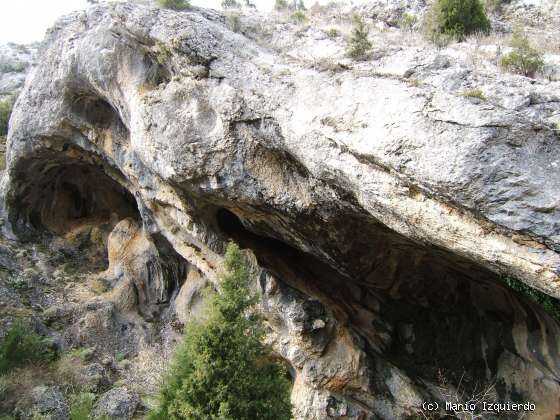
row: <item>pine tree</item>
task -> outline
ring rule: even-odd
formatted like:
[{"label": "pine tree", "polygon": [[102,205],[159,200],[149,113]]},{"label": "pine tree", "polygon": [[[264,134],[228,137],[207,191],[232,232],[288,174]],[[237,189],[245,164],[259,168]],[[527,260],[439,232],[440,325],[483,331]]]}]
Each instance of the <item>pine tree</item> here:
[{"label": "pine tree", "polygon": [[177,353],[172,368],[161,393],[159,409],[151,414],[150,419],[251,420],[255,419],[272,420],[287,420],[291,419],[290,384],[284,368],[277,362],[272,361],[269,349],[261,343],[264,333],[262,321],[258,316],[248,314],[258,299],[249,286],[251,276],[247,260],[236,245],[229,244],[225,260],[225,271],[221,279],[221,293],[210,296],[208,316],[205,321],[190,323],[187,327],[183,343]]},{"label": "pine tree", "polygon": [[364,59],[372,47],[372,43],[368,40],[369,30],[361,17],[355,14],[354,19],[354,25],[347,49],[347,55],[352,58],[357,59]]}]

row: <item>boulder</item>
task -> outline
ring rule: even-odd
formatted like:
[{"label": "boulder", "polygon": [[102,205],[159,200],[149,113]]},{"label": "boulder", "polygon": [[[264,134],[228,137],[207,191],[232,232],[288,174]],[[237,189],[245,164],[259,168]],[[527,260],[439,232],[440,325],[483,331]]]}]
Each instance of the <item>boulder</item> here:
[{"label": "boulder", "polygon": [[30,410],[34,413],[38,413],[45,416],[50,420],[68,420],[70,417],[69,405],[59,387],[55,386],[46,386],[45,385],[34,387],[31,393],[32,406]]},{"label": "boulder", "polygon": [[95,415],[100,417],[105,416],[115,420],[127,420],[132,418],[139,404],[139,397],[124,386],[114,388],[108,391],[101,396],[95,406]]}]

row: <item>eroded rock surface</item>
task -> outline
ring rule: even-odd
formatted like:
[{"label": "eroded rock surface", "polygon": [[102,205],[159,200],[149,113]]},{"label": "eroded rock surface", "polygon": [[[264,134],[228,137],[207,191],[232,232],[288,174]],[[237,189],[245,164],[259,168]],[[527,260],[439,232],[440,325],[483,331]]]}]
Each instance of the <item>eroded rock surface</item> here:
[{"label": "eroded rock surface", "polygon": [[[65,17],[49,32],[37,67],[27,81],[12,118],[8,146],[8,169],[3,179],[5,235],[25,239],[44,231],[62,238],[95,230],[108,250],[108,268],[97,275],[104,293],[79,310],[73,339],[94,340],[91,329],[122,340],[113,347],[140,350],[154,339],[145,323],[157,320],[182,323],[200,312],[201,289],[216,281],[224,245],[230,238],[251,251],[261,272],[259,284],[275,350],[290,364],[294,379],[293,399],[296,418],[395,419],[415,415],[424,400],[443,399],[441,383],[471,389],[494,384],[499,401],[533,401],[537,407],[532,419],[560,415],[560,325],[540,308],[509,289],[499,277],[509,274],[555,297],[560,297],[560,206],[560,142],[552,122],[560,110],[557,83],[467,69],[460,55],[403,48],[359,64],[343,59],[343,46],[308,27],[293,45],[287,45],[280,29],[267,44],[228,30],[222,14],[197,9],[181,13],[125,4],[110,4]],[[335,70],[309,65],[307,44],[325,44],[342,65]],[[457,93],[474,84],[483,85],[493,99],[481,102]]]},{"label": "eroded rock surface", "polygon": [[0,98],[4,99],[3,97],[19,91],[23,86],[27,74],[35,63],[38,45],[37,44],[27,45],[20,45],[12,43],[0,44]]}]

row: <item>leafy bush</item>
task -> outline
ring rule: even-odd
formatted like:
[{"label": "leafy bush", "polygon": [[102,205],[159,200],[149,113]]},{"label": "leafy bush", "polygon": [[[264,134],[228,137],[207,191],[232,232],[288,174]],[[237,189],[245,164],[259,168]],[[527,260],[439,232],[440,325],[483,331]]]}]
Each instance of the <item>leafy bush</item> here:
[{"label": "leafy bush", "polygon": [[339,30],[335,28],[330,28],[327,32],[328,37],[332,39],[337,38],[341,35]]},{"label": "leafy bush", "polygon": [[238,8],[240,7],[240,4],[235,0],[222,0],[221,5],[223,9],[227,9]]},{"label": "leafy bush", "polygon": [[257,301],[256,295],[250,291],[251,276],[247,260],[236,245],[229,244],[225,260],[225,271],[221,279],[221,293],[209,296],[208,318],[204,321],[192,322],[187,326],[184,340],[177,353],[161,393],[159,408],[150,414],[150,419],[189,419],[242,420],[262,419],[287,420],[291,419],[290,384],[281,365],[270,360],[270,350],[262,344],[264,333],[262,319],[248,313]]},{"label": "leafy bush", "polygon": [[16,95],[10,95],[8,98],[0,102],[0,136],[5,136],[8,132],[8,125],[11,113],[16,99]]},{"label": "leafy bush", "polygon": [[543,56],[540,52],[531,46],[529,40],[522,30],[518,28],[514,31],[510,45],[513,49],[511,52],[500,57],[499,64],[500,67],[505,70],[514,73],[521,74],[528,77],[534,77],[537,72],[542,71],[544,64]]},{"label": "leafy bush", "polygon": [[304,11],[300,10],[298,10],[294,12],[291,17],[294,22],[298,24],[303,24],[307,19],[307,18]]},{"label": "leafy bush", "polygon": [[462,92],[461,91],[461,96],[467,97],[480,99],[480,100],[484,101],[487,99],[481,89],[477,88],[472,88],[474,89],[468,89]]},{"label": "leafy bush", "polygon": [[354,26],[353,27],[351,36],[348,43],[347,50],[347,56],[354,59],[365,59],[372,47],[372,43],[368,40],[369,30],[363,20],[359,15],[355,15],[353,19]]},{"label": "leafy bush", "polygon": [[185,10],[189,8],[190,8],[190,4],[188,0],[157,0],[160,7],[162,7],[167,9],[178,10],[176,11]]},{"label": "leafy bush", "polygon": [[546,294],[526,285],[525,283],[513,278],[506,277],[504,280],[511,288],[519,292],[533,301],[539,304],[550,316],[559,321],[560,321],[560,300],[554,298]]},{"label": "leafy bush", "polygon": [[75,390],[87,391],[93,388],[89,377],[83,375],[83,369],[87,363],[84,363],[92,357],[94,349],[92,348],[80,348],[62,354],[56,364],[56,373],[59,381],[70,386]]},{"label": "leafy bush", "polygon": [[72,396],[70,400],[70,420],[89,420],[94,407],[95,395],[92,393],[81,393]]},{"label": "leafy bush", "polygon": [[477,32],[488,34],[490,30],[490,22],[485,14],[483,6],[479,0],[435,0],[428,12],[426,16],[425,27],[427,37],[433,42],[437,44],[441,44],[441,39],[447,40],[454,39],[458,41],[463,41],[467,35]]},{"label": "leafy bush", "polygon": [[417,24],[418,20],[417,16],[412,14],[406,13],[404,13],[401,18],[399,23],[399,27],[404,30],[411,31],[413,30],[415,25]]},{"label": "leafy bush", "polygon": [[8,373],[11,369],[25,365],[29,363],[44,360],[52,360],[54,354],[51,349],[48,341],[34,332],[28,324],[19,320],[13,323],[6,335],[0,344],[0,375]]},{"label": "leafy bush", "polygon": [[22,72],[27,68],[27,64],[26,63],[18,62],[6,63],[8,62],[0,62],[0,74],[7,73],[15,73]]},{"label": "leafy bush", "polygon": [[274,10],[279,11],[285,10],[288,8],[288,4],[287,0],[275,0],[274,9]]},{"label": "leafy bush", "polygon": [[242,29],[241,28],[240,18],[238,14],[230,14],[226,16],[226,26],[233,32],[238,32]]}]

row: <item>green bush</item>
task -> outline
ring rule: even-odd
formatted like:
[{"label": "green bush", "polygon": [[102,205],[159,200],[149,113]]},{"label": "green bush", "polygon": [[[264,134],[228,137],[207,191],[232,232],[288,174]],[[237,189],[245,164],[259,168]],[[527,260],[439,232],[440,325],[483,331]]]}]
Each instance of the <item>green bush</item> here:
[{"label": "green bush", "polygon": [[238,8],[240,7],[240,4],[235,0],[222,0],[221,5],[223,9],[227,9]]},{"label": "green bush", "polygon": [[52,360],[54,354],[50,347],[50,343],[32,330],[29,324],[17,319],[12,325],[4,338],[0,344],[0,375],[6,374],[14,368],[23,366],[29,363],[45,360]]},{"label": "green bush", "polygon": [[327,32],[328,37],[332,39],[338,38],[341,35],[339,30],[335,28],[330,28]]},{"label": "green bush", "polygon": [[241,29],[241,25],[240,18],[238,14],[233,13],[226,16],[226,25],[230,31],[238,33]]},{"label": "green bush", "polygon": [[91,393],[84,392],[79,394],[73,395],[70,399],[70,420],[89,420],[94,407],[95,395]]},{"label": "green bush", "polygon": [[16,73],[23,72],[27,67],[26,63],[18,62],[12,63],[0,62],[0,74],[7,73]]},{"label": "green bush", "polygon": [[297,10],[292,14],[291,18],[294,22],[298,24],[302,24],[306,22],[307,18],[305,12],[301,10]]},{"label": "green bush", "polygon": [[190,2],[187,0],[157,0],[160,7],[179,11],[184,10],[190,8]]},{"label": "green bush", "polygon": [[399,27],[404,30],[408,31],[412,31],[417,23],[418,21],[418,17],[412,14],[404,13],[401,18],[399,23]]},{"label": "green bush", "polygon": [[513,49],[511,52],[500,57],[499,66],[506,71],[519,74],[530,77],[534,77],[537,72],[542,71],[544,64],[543,56],[540,52],[531,46],[529,40],[522,30],[518,28],[514,31],[510,45]]},{"label": "green bush", "polygon": [[464,97],[476,98],[482,101],[484,101],[487,99],[481,89],[477,88],[472,88],[474,89],[468,89],[462,92],[461,93],[460,95]]},{"label": "green bush", "polygon": [[505,277],[504,280],[511,288],[519,292],[533,301],[539,304],[550,316],[559,321],[560,321],[560,300],[554,298],[546,294],[526,285],[525,283],[513,278]]},{"label": "green bush", "polygon": [[274,9],[274,10],[279,11],[285,10],[288,8],[288,4],[287,0],[275,0]]},{"label": "green bush", "polygon": [[369,30],[363,20],[358,14],[353,17],[353,27],[351,36],[348,42],[347,51],[347,56],[358,60],[366,58],[372,47],[372,43],[368,40]]},{"label": "green bush", "polygon": [[262,420],[287,420],[291,419],[290,383],[282,366],[271,360],[270,349],[263,345],[264,331],[262,320],[258,316],[250,315],[250,311],[257,301],[257,296],[250,291],[251,276],[247,260],[237,246],[229,244],[225,260],[225,271],[221,279],[221,293],[209,296],[208,314],[206,321],[192,322],[187,326],[183,342],[176,355],[169,374],[165,381],[160,397],[159,407],[148,416],[153,420],[159,419]]},{"label": "green bush", "polygon": [[8,125],[11,113],[16,99],[16,95],[10,95],[8,98],[0,102],[0,136],[5,136],[8,132]]},{"label": "green bush", "polygon": [[432,4],[426,16],[425,25],[426,34],[429,39],[436,44],[441,44],[441,39],[448,40],[454,39],[458,41],[463,41],[467,35],[478,32],[488,34],[490,30],[490,24],[480,0],[435,0]]}]

